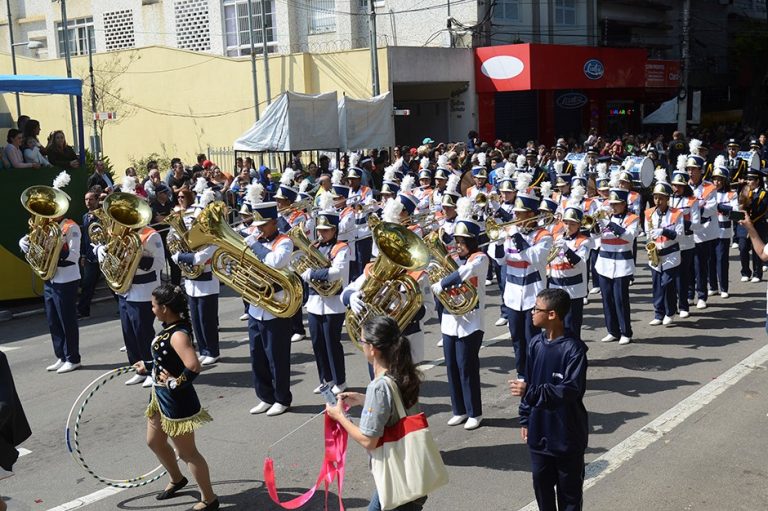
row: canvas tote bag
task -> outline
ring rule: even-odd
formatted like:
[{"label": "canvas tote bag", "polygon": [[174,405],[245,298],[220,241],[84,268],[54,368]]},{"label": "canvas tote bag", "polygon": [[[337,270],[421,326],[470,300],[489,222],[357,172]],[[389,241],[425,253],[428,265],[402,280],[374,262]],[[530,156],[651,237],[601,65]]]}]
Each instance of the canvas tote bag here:
[{"label": "canvas tote bag", "polygon": [[429,430],[425,413],[407,416],[397,384],[388,376],[384,376],[390,388],[396,410],[400,419],[395,425],[385,428],[376,448],[371,453],[371,466],[382,510],[390,510],[428,494],[448,483],[448,474],[439,451]]}]

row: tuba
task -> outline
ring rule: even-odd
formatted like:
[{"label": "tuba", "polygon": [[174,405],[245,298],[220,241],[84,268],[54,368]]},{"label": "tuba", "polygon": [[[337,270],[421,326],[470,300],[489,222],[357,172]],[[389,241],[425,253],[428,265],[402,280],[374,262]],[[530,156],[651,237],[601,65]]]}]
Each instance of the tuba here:
[{"label": "tuba", "polygon": [[[304,229],[304,222],[290,229],[287,234],[293,242],[295,247],[300,251],[294,253],[289,267],[299,276],[307,269],[326,269],[331,267],[331,261],[320,252],[310,241],[305,234]],[[326,297],[335,295],[339,293],[342,287],[342,280],[328,281],[320,281],[312,280],[308,283],[319,294]]]},{"label": "tuba", "polygon": [[[433,285],[452,273],[458,270],[458,265],[448,252],[445,245],[441,239],[442,228],[440,231],[433,231],[424,238],[424,242],[431,253],[433,259],[429,264],[426,270]],[[478,304],[478,296],[476,288],[468,282],[464,282],[459,287],[449,290],[443,290],[437,297],[450,314],[458,316],[464,315],[474,309]]]},{"label": "tuba", "polygon": [[96,245],[106,245],[108,241],[107,234],[110,228],[110,220],[102,207],[90,212],[96,217],[97,221],[90,224],[88,228],[90,242]]},{"label": "tuba", "polygon": [[[243,238],[232,229],[226,220],[227,210],[226,205],[220,200],[209,204],[202,210],[186,234],[186,239],[190,249],[194,251],[206,245],[214,245],[218,247],[211,259],[212,271],[222,282],[241,294],[248,303],[257,304],[276,317],[285,318],[292,317],[302,305],[303,289],[301,280],[294,273],[279,269],[271,268],[259,260],[245,243]],[[285,290],[284,298],[276,298],[280,290]]]},{"label": "tuba", "polygon": [[[368,276],[359,290],[362,300],[366,305],[361,315],[355,314],[351,309],[346,312],[347,333],[354,344],[361,350],[359,343],[362,327],[366,320],[371,317],[388,315],[397,321],[402,332],[418,312],[423,302],[422,292],[417,281],[406,272],[424,269],[430,261],[429,249],[419,237],[407,228],[398,224],[383,222],[373,215],[368,221],[372,229],[372,236],[379,249],[379,254]],[[401,286],[405,291],[405,297],[401,293]]]},{"label": "tuba", "polygon": [[115,293],[122,294],[127,292],[131,285],[143,252],[142,242],[137,231],[149,224],[153,215],[150,207],[145,201],[134,194],[122,192],[115,192],[108,196],[103,202],[103,211],[108,220],[103,227],[104,231],[100,233],[106,241],[105,257],[100,264],[101,269],[109,286]]},{"label": "tuba", "polygon": [[37,185],[28,188],[22,192],[20,199],[23,206],[32,215],[28,222],[29,226],[29,250],[25,256],[33,271],[43,280],[50,280],[56,272],[60,254],[63,244],[63,234],[61,228],[55,219],[64,215],[69,208],[70,198],[65,192],[49,186]]},{"label": "tuba", "polygon": [[[170,253],[187,252],[193,252],[186,239],[187,229],[184,219],[187,216],[193,214],[182,211],[176,211],[167,216],[165,221],[174,231],[169,233],[166,239],[168,249]],[[196,279],[203,273],[205,265],[194,265],[186,263],[179,263],[178,266],[182,273],[189,279]]]}]

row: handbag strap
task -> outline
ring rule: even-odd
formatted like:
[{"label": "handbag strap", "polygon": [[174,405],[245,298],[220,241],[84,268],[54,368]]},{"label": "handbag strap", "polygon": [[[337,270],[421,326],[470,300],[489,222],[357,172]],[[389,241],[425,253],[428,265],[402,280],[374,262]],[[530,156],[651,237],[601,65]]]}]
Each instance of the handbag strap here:
[{"label": "handbag strap", "polygon": [[399,389],[396,383],[392,377],[387,374],[386,373],[383,377],[387,383],[390,388],[392,395],[396,411],[400,419],[407,417],[405,409]]}]

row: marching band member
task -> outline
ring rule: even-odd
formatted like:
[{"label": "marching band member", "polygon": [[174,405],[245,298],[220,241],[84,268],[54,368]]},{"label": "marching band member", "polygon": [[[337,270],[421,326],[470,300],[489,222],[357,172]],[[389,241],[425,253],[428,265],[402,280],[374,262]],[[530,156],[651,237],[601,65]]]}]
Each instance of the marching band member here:
[{"label": "marching band member", "polygon": [[729,250],[733,233],[733,222],[730,217],[731,211],[738,211],[738,194],[730,189],[729,174],[725,158],[721,155],[715,159],[712,178],[717,190],[716,194],[718,229],[718,236],[716,240],[710,263],[709,280],[709,294],[714,295],[719,291],[721,298],[729,298]]},{"label": "marching band member", "polygon": [[728,140],[726,153],[725,156],[725,161],[731,183],[735,185],[740,189],[746,181],[747,162],[737,155],[741,147],[736,140],[732,138]]},{"label": "marching band member", "polygon": [[[290,386],[291,318],[277,318],[257,304],[250,304],[248,324],[251,362],[256,393],[261,402],[250,410],[250,414],[258,414],[266,412],[267,416],[277,416],[288,410],[292,401]],[[254,225],[259,230],[248,236],[244,241],[262,263],[276,269],[282,269],[288,267],[293,249],[293,243],[287,235],[278,233],[277,222],[278,215],[276,202],[258,202],[251,204]],[[285,292],[280,290],[275,298],[280,299]]]},{"label": "marching band member", "polygon": [[[310,284],[309,289],[309,297],[306,304],[309,317],[309,326],[320,382],[314,393],[318,394],[324,384],[332,385],[333,394],[338,394],[346,389],[346,378],[344,352],[341,342],[342,330],[346,309],[341,300],[341,289],[335,296],[321,296]],[[348,244],[337,239],[339,215],[332,207],[333,196],[326,191],[320,200],[316,221],[317,248],[331,263],[330,267],[321,269],[307,269],[301,276],[306,283],[313,281],[327,282],[340,281],[343,287],[347,285],[349,273],[349,249]]]},{"label": "marching band member", "polygon": [[597,262],[595,266],[598,274],[603,305],[608,333],[601,341],[606,342],[615,341],[620,335],[619,344],[625,345],[631,342],[632,330],[630,319],[629,282],[635,267],[632,256],[632,244],[637,234],[639,220],[637,215],[628,211],[627,205],[629,191],[618,186],[618,172],[612,178],[611,188],[608,202],[613,210],[609,218],[600,223],[602,230]]},{"label": "marching band member", "polygon": [[[332,182],[332,186],[330,192],[333,196],[333,204],[335,209],[339,211],[339,216],[340,220],[337,232],[337,240],[346,242],[348,246],[348,253],[349,273],[350,279],[356,278],[359,274],[358,272],[355,245],[356,247],[357,219],[357,207],[347,203],[350,189],[347,185],[342,184],[344,174],[342,170],[338,169],[333,171]],[[319,194],[316,206],[318,206],[321,195]]]},{"label": "marching band member", "polygon": [[466,190],[466,196],[471,199],[474,200],[479,193],[483,193],[487,196],[492,192],[493,188],[487,181],[487,169],[483,166],[477,165],[472,168],[472,174],[474,182],[474,185],[470,187]]},{"label": "marching band member", "polygon": [[760,165],[760,169],[766,168],[766,160],[763,156],[763,148],[761,143],[756,139],[750,139],[750,153],[757,154],[759,158]]},{"label": "marching band member", "polygon": [[[44,281],[44,306],[55,355],[57,359],[55,363],[46,367],[46,371],[55,371],[59,374],[71,372],[81,367],[81,359],[79,349],[79,329],[77,319],[77,295],[80,278],[79,260],[80,256],[81,230],[77,223],[61,216],[52,220],[57,223],[61,230],[60,240],[62,244],[55,273],[51,279]],[[53,181],[53,188],[60,190],[69,184],[71,177],[63,170]],[[29,234],[19,240],[19,247],[26,255],[30,249]]]},{"label": "marching band member", "polygon": [[437,168],[434,177],[435,187],[430,194],[429,203],[429,207],[435,211],[441,211],[442,196],[445,192],[450,173],[447,169]]},{"label": "marching band member", "polygon": [[[309,217],[302,210],[291,206],[296,202],[299,192],[294,186],[294,181],[295,171],[291,168],[286,168],[283,173],[280,179],[280,184],[273,198],[277,204],[278,212],[277,226],[279,234],[286,234],[294,227],[304,224],[304,228],[305,234],[309,235],[306,230],[306,225]],[[305,338],[306,333],[303,322],[303,311],[300,307],[291,319],[291,332],[292,330],[291,342],[298,342]],[[305,297],[307,293],[306,285],[304,295]]]},{"label": "marching band member", "polygon": [[430,199],[434,190],[431,188],[432,176],[431,172],[427,169],[423,169],[419,171],[418,178],[420,186],[414,191],[414,195],[419,201],[417,206],[419,210],[425,210],[430,209]]},{"label": "marching band member", "polygon": [[545,181],[549,181],[548,173],[538,164],[538,154],[535,148],[530,148],[525,151],[526,166],[523,171],[531,175],[532,179],[530,184],[532,188],[537,188]]},{"label": "marching band member", "polygon": [[[766,214],[768,210],[768,194],[763,187],[763,175],[761,171],[749,168],[746,175],[746,184],[740,195],[744,205],[744,210],[749,217],[759,237],[765,241],[768,237],[768,224],[766,224]],[[763,275],[762,262],[759,254],[754,251],[746,229],[739,224],[736,234],[739,248],[742,282],[750,281],[754,283],[761,281]],[[754,269],[750,271],[750,259]]]},{"label": "marching band member", "polygon": [[[498,183],[498,187],[502,200],[500,207],[494,212],[493,217],[501,223],[505,223],[514,220],[514,207],[517,191],[513,180],[509,177],[504,177]],[[492,259],[490,260],[494,269],[502,296],[506,285],[506,267]],[[502,300],[500,306],[500,317],[495,321],[495,326],[506,326],[508,323],[508,316],[506,308]],[[492,254],[494,249],[491,247],[495,244],[490,244],[488,250]],[[502,239],[499,243],[503,243]]]},{"label": "marching band member", "polygon": [[[608,202],[610,189],[610,178],[608,174],[608,167],[606,163],[600,163],[596,166],[598,173],[596,183],[596,187],[598,195],[595,199],[594,213],[597,214],[601,210],[609,213],[613,210]],[[600,246],[601,237],[599,231],[595,230],[591,235],[594,246],[590,256],[589,267],[592,286],[588,294],[596,294],[600,293],[599,280],[599,276],[596,269],[596,265]]]},{"label": "marching band member", "polygon": [[549,162],[548,170],[550,182],[555,183],[557,180],[557,174],[574,174],[574,165],[569,161],[565,160],[565,158],[568,153],[568,148],[562,143],[558,143],[555,148],[555,158]]},{"label": "marching band member", "polygon": [[583,187],[575,187],[568,204],[562,214],[562,223],[565,229],[554,236],[554,249],[557,249],[554,258],[548,263],[549,277],[549,287],[562,289],[569,294],[571,302],[569,311],[565,318],[565,326],[577,339],[581,339],[581,330],[583,319],[583,311],[584,299],[587,295],[587,263],[593,247],[593,242],[589,235],[581,231],[581,225],[584,213],[580,203],[585,191]]},{"label": "marching band member", "polygon": [[707,145],[702,141],[694,138],[689,143],[689,156],[698,156],[700,159],[703,179],[710,182],[712,169],[712,164],[708,162],[707,157],[708,157],[709,149]]},{"label": "marching band member", "polygon": [[[460,181],[458,175],[452,174],[449,178],[445,192],[442,196],[441,205],[443,215],[440,221],[440,229],[441,239],[445,245],[446,249],[449,253],[453,253],[456,249],[453,234],[455,229],[457,218],[456,205],[461,196],[458,188]],[[443,310],[442,304],[439,300],[435,300],[435,310],[439,321],[441,321]],[[438,348],[443,346],[442,336],[437,344]]]},{"label": "marching band member", "polygon": [[599,152],[595,146],[588,146],[586,154],[586,158],[585,158],[587,167],[586,170],[586,175],[591,177],[595,177],[599,174],[598,163]]},{"label": "marching band member", "polygon": [[[700,211],[700,229],[694,229],[694,240],[696,244],[694,255],[695,291],[698,298],[696,305],[697,309],[703,309],[707,307],[706,299],[708,295],[707,282],[709,275],[709,266],[718,232],[716,194],[716,188],[713,183],[703,180],[702,169],[704,162],[700,156],[689,156],[686,163],[690,178],[689,184],[697,200]],[[693,282],[689,283],[688,298],[693,300],[694,287]]]},{"label": "marching band member", "polygon": [[553,222],[549,223],[541,221],[538,223],[546,225],[544,226],[551,232],[555,229],[557,222],[558,205],[557,201],[552,198],[553,193],[552,190],[552,182],[543,182],[540,188],[540,192],[542,197],[539,207],[537,211],[541,213],[549,214],[553,220]]},{"label": "marching band member", "polygon": [[538,198],[534,194],[527,192],[530,181],[529,174],[522,173],[517,176],[517,194],[514,210],[517,220],[522,221],[506,239],[503,244],[497,244],[494,248],[493,258],[501,265],[505,265],[506,281],[503,299],[508,311],[508,325],[514,348],[516,369],[520,379],[525,377],[525,360],[527,343],[538,331],[533,325],[530,312],[534,305],[537,293],[545,288],[546,278],[545,269],[547,256],[552,244],[552,237],[547,230],[538,226],[534,217],[539,204]]},{"label": "marching band member", "polygon": [[[261,202],[264,191],[263,186],[259,183],[255,182],[247,186],[244,200],[239,212],[242,223],[234,229],[245,239],[250,235],[258,232],[258,228],[253,224],[252,205]],[[249,304],[245,299],[241,299],[244,307],[244,313],[238,318],[242,321],[247,321],[250,317],[248,313]]]},{"label": "marching band member", "polygon": [[652,271],[652,283],[654,314],[654,319],[650,321],[649,325],[655,326],[660,324],[667,325],[671,324],[676,310],[676,301],[677,295],[675,285],[680,267],[680,248],[677,239],[684,234],[683,211],[669,207],[670,197],[672,193],[672,187],[666,181],[666,169],[657,169],[656,174],[656,184],[653,190],[653,198],[655,206],[645,211],[646,225],[648,232],[649,244],[653,243],[654,250],[649,252],[649,266]]},{"label": "marching band member", "polygon": [[683,233],[677,237],[680,253],[681,264],[676,279],[675,286],[678,299],[678,309],[680,318],[687,318],[689,314],[688,289],[693,275],[693,261],[695,249],[694,230],[700,224],[700,210],[688,182],[690,177],[685,169],[686,155],[680,155],[678,159],[678,169],[673,173],[671,182],[673,194],[670,201],[671,207],[682,212],[683,218]]},{"label": "marching band member", "polygon": [[480,225],[472,219],[472,203],[467,197],[459,199],[457,207],[458,217],[453,235],[456,243],[458,270],[454,272],[432,286],[432,294],[436,296],[468,282],[476,288],[479,300],[476,308],[462,316],[455,316],[444,310],[441,320],[441,330],[450,391],[453,417],[447,422],[450,427],[466,422],[464,430],[474,430],[480,426],[482,419],[482,402],[481,397],[479,352],[484,334],[484,314],[486,295],[484,279],[487,272],[488,258],[479,248]]},{"label": "marching band member", "polygon": [[556,162],[554,169],[556,176],[555,186],[557,187],[558,191],[552,196],[557,203],[557,212],[562,213],[569,200],[571,191],[571,180],[573,176],[570,174],[565,174],[561,172],[563,167],[564,162]]},{"label": "marching band member", "polygon": [[[219,279],[212,272],[210,261],[217,247],[213,245],[209,245],[195,252],[179,252],[172,255],[172,259],[176,264],[199,265],[204,265],[203,271],[199,277],[193,279],[185,277],[183,282],[187,299],[193,333],[199,347],[199,360],[202,365],[210,365],[216,363],[220,356],[218,325],[218,316],[220,285]],[[204,191],[196,209],[197,215],[208,204],[215,200],[215,192],[210,189]],[[194,220],[192,215],[183,217],[188,229]]]},{"label": "marching band member", "polygon": [[351,167],[347,173],[347,179],[349,186],[348,203],[352,203],[356,205],[355,211],[354,228],[353,232],[354,236],[354,241],[350,246],[350,250],[354,251],[354,256],[350,258],[351,265],[355,270],[350,274],[355,277],[362,273],[363,268],[371,260],[373,241],[371,235],[371,231],[367,223],[368,217],[371,211],[364,208],[364,206],[370,206],[374,201],[373,192],[371,188],[361,185],[363,175],[362,170],[356,167]]}]

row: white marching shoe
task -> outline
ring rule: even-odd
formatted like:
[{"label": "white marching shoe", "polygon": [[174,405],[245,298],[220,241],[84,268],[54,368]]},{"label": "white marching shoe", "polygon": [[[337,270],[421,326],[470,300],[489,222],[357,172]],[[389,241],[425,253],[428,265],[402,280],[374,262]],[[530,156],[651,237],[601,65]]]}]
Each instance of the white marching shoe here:
[{"label": "white marching shoe", "polygon": [[269,410],[273,405],[262,401],[256,406],[250,409],[249,413],[252,414],[260,414],[265,412]]},{"label": "white marching shoe", "polygon": [[662,320],[657,318],[655,318],[648,323],[651,326],[657,326],[662,324]]},{"label": "white marching shoe", "polygon": [[472,417],[468,418],[464,426],[465,431],[466,430],[472,430],[477,429],[480,425],[482,421],[482,416],[477,416],[479,417]]},{"label": "white marching shoe", "polygon": [[616,340],[618,339],[614,336],[610,334],[608,334],[599,341],[604,342],[611,342]]},{"label": "white marching shoe", "polygon": [[125,346],[122,346],[119,351],[122,352],[126,352],[127,350]]},{"label": "white marching shoe", "polygon": [[437,342],[436,346],[439,347],[443,347],[443,340],[442,338]]},{"label": "white marching shoe", "polygon": [[56,371],[63,366],[65,362],[62,360],[57,360],[55,363],[46,367],[46,371]]},{"label": "white marching shoe", "polygon": [[738,247],[738,243],[732,243],[731,246],[732,249],[737,249]]},{"label": "white marching shoe", "polygon": [[270,417],[280,415],[286,412],[289,407],[280,403],[275,402],[269,409],[265,414]]},{"label": "white marching shoe", "polygon": [[76,363],[66,362],[56,371],[58,374],[62,374],[74,371],[81,367],[81,363]]},{"label": "white marching shoe", "polygon": [[757,277],[752,277],[750,281],[752,283],[757,283],[761,281],[761,279]]},{"label": "white marching shoe", "polygon": [[337,395],[343,392],[347,389],[347,387],[346,383],[342,383],[341,385],[334,385],[331,390],[334,395]]},{"label": "white marching shoe", "polygon": [[594,287],[590,289],[589,294],[596,294],[600,293],[600,288],[598,287]]},{"label": "white marching shoe", "polygon": [[748,282],[750,279],[750,277],[744,276],[742,276],[740,280],[742,282]]},{"label": "white marching shoe", "polygon": [[243,313],[239,318],[240,321],[247,321],[249,317],[249,314],[247,313]]},{"label": "white marching shoe", "polygon": [[326,383],[322,383],[316,387],[313,391],[313,394],[319,395],[321,393],[322,389],[325,385],[327,385]]},{"label": "white marching shoe", "polygon": [[485,280],[485,285],[488,286],[490,286],[492,284],[492,280],[488,279]]},{"label": "white marching shoe", "polygon": [[447,422],[448,427],[449,426],[455,426],[461,424],[465,421],[466,421],[468,417],[465,413],[464,415],[455,415],[450,418]]},{"label": "white marching shoe", "polygon": [[720,297],[726,299],[724,298],[729,298],[729,293],[724,291],[723,290],[720,294]]},{"label": "white marching shoe", "polygon": [[688,318],[690,314],[689,315],[689,311],[681,310],[679,313],[679,317],[685,319],[683,318]]},{"label": "white marching shoe", "polygon": [[699,309],[706,309],[707,307],[707,303],[703,299],[699,299],[696,304],[696,308]]},{"label": "white marching shoe", "polygon": [[142,385],[143,388],[148,388],[153,386],[154,381],[152,377],[153,376],[146,376],[146,377],[143,382]]},{"label": "white marching shoe", "polygon": [[630,343],[632,339],[626,336],[621,336],[621,337],[618,344],[621,345],[625,345]]},{"label": "white marching shoe", "polygon": [[672,324],[673,320],[674,319],[670,316],[664,316],[662,323],[664,326],[668,326],[668,325]]},{"label": "white marching shoe", "polygon": [[147,376],[136,374],[133,376],[125,382],[125,385],[135,385],[144,382]]},{"label": "white marching shoe", "polygon": [[708,292],[708,296],[713,296],[717,294],[717,291],[712,289],[709,289]]},{"label": "white marching shoe", "polygon": [[494,324],[496,326],[504,326],[508,324],[508,320],[505,318],[502,317],[498,318]]},{"label": "white marching shoe", "polygon": [[201,365],[206,366],[214,364],[219,361],[220,357],[204,356],[201,361]]},{"label": "white marching shoe", "polygon": [[305,336],[303,335],[305,334],[295,333],[297,334],[293,334],[291,338],[291,342],[297,342],[303,340]]}]

